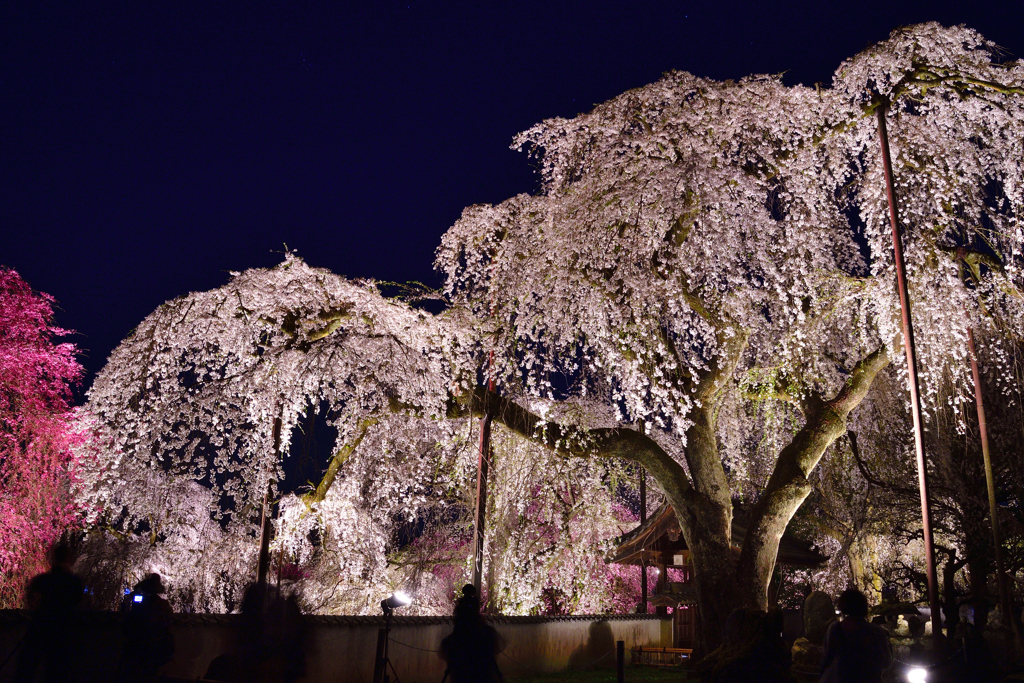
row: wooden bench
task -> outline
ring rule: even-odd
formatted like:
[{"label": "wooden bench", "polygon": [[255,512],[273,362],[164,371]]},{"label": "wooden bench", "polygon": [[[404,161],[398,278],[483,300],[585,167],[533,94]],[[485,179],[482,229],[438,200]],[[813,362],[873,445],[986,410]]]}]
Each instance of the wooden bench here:
[{"label": "wooden bench", "polygon": [[693,649],[681,648],[635,646],[631,651],[631,660],[634,665],[667,666],[677,666],[692,656]]}]

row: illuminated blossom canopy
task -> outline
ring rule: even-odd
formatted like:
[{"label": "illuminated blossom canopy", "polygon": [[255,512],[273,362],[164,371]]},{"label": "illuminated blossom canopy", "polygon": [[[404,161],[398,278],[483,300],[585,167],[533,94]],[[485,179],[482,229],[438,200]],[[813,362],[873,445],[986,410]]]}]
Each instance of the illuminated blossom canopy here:
[{"label": "illuminated blossom canopy", "polygon": [[[458,325],[381,296],[372,283],[353,283],[289,254],[277,268],[235,274],[223,288],[170,301],[142,322],[116,351],[90,391],[89,412],[113,458],[85,471],[89,504],[107,511],[99,526],[116,531],[145,531],[145,542],[115,546],[138,575],[144,567],[164,573],[183,607],[227,610],[253,574],[256,546],[252,538],[265,491],[283,481],[290,436],[308,414],[328,405],[327,418],[338,434],[326,474],[303,490],[281,496],[274,551],[282,551],[309,576],[301,583],[305,605],[318,611],[377,612],[379,597],[400,580],[418,586],[417,610],[448,611],[452,591],[433,597],[419,569],[410,576],[387,558],[397,526],[440,505],[436,515],[449,521],[429,532],[459,543],[458,506],[475,473],[476,450],[472,419],[445,420],[451,396],[470,392],[473,384],[460,380],[456,366],[473,367],[452,331]],[[497,441],[495,452],[492,530],[509,545],[534,551],[530,563],[502,554],[491,574],[494,604],[512,613],[542,610],[542,592],[555,588],[576,608],[598,609],[615,572],[602,566],[584,578],[559,562],[574,552],[588,563],[600,562],[609,539],[625,530],[614,517],[606,477],[616,466],[569,463],[527,443]],[[448,570],[429,567],[431,575],[449,573],[455,590],[465,582],[465,552]],[[276,448],[274,420],[282,420]]]},{"label": "illuminated blossom canopy", "polygon": [[[344,538],[333,538],[340,563],[356,578],[378,574],[393,515],[414,509],[426,488],[443,486],[452,468],[446,466],[455,441],[442,420],[452,374],[446,349],[453,344],[449,334],[431,316],[380,296],[372,284],[358,284],[310,266],[289,254],[279,267],[236,274],[225,287],[169,301],[142,322],[118,348],[90,390],[88,409],[108,440],[111,456],[104,468],[88,473],[91,502],[109,511],[106,521],[124,529],[148,528],[194,562],[205,556],[210,579],[192,576],[201,595],[215,594],[217,572],[250,573],[255,551],[239,552],[230,538],[250,532],[268,487],[274,492],[284,476],[283,457],[299,420],[322,405],[330,406],[329,423],[338,433],[335,455],[324,478],[300,500],[292,495],[282,502],[282,520],[295,526],[329,523],[330,530],[345,529]],[[203,534],[220,535],[227,530],[224,555],[206,556]],[[175,561],[171,555],[150,562],[173,576]],[[210,520],[210,513],[231,512],[219,524]],[[412,429],[407,413],[422,416]],[[349,460],[358,447],[366,456]]]},{"label": "illuminated blossom canopy", "polygon": [[[646,467],[675,509],[693,558],[705,645],[719,641],[725,616],[736,606],[763,607],[781,533],[812,487],[808,477],[902,346],[875,113],[885,107],[895,168],[926,400],[934,405],[943,376],[966,382],[966,321],[985,331],[999,373],[999,340],[1024,330],[1024,228],[1019,221],[1024,204],[1024,66],[998,63],[998,50],[971,29],[926,24],[905,29],[839,66],[831,88],[789,87],[774,75],[719,82],[676,71],[573,118],[547,120],[516,138],[542,165],[543,190],[492,206],[471,206],[444,237],[436,256],[449,308],[436,316],[381,296],[372,283],[352,283],[289,256],[279,267],[237,274],[224,288],[179,298],[156,310],[117,350],[90,393],[90,407],[111,437],[109,469],[97,473],[92,491],[108,510],[157,510],[167,502],[158,482],[202,483],[194,490],[231,498],[234,519],[252,511],[283,473],[277,450],[311,406],[326,404],[339,436],[326,478],[303,497],[281,502],[287,524],[328,524],[341,557],[381,557],[394,513],[411,514],[439,489],[463,487],[471,476],[473,443],[467,419],[490,411],[498,424],[534,445],[522,451],[525,463],[538,446],[559,457],[594,463],[617,457]],[[734,497],[749,506],[750,526],[737,564],[730,531]],[[351,586],[373,582],[371,564],[355,562],[341,573]],[[479,375],[493,352],[497,393],[480,389]],[[788,418],[772,422],[760,405],[789,405]],[[309,528],[288,541],[301,555]]]}]

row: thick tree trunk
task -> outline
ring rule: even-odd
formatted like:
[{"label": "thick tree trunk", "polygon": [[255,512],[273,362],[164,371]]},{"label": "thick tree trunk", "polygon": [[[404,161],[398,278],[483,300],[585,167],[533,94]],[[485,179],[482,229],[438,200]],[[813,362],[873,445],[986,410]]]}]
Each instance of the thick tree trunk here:
[{"label": "thick tree trunk", "polygon": [[877,603],[881,601],[882,587],[881,578],[870,569],[877,560],[876,553],[867,533],[862,530],[856,534],[849,544],[846,551],[849,568],[855,586],[865,593],[871,603]]},{"label": "thick tree trunk", "polygon": [[699,659],[713,650],[723,642],[725,620],[729,614],[739,606],[735,565],[735,555],[731,549],[697,540],[690,548],[697,596],[699,627],[695,635],[695,657]]},{"label": "thick tree trunk", "polygon": [[683,536],[690,551],[697,598],[699,625],[696,635],[695,650],[698,656],[709,653],[721,643],[726,618],[737,606],[736,557],[732,550],[732,504],[730,492],[718,449],[715,417],[717,396],[705,397],[692,416],[693,424],[687,432],[686,458],[692,478],[692,489],[666,492],[678,519]]},{"label": "thick tree trunk", "polygon": [[491,413],[497,423],[526,438],[566,455],[616,457],[639,463],[659,482],[675,512],[692,558],[700,618],[698,649],[708,652],[721,643],[726,619],[736,607],[766,609],[768,585],[775,566],[779,541],[792,516],[812,489],[807,477],[830,444],[846,431],[846,418],[866,394],[875,376],[890,361],[883,347],[858,363],[845,386],[829,402],[813,396],[803,403],[807,422],[781,454],[763,495],[755,505],[738,565],[732,550],[732,503],[728,484],[718,451],[715,416],[724,383],[730,377],[745,344],[745,337],[739,337],[728,346],[718,367],[701,380],[695,395],[700,404],[691,416],[694,422],[687,434],[686,459],[690,474],[652,439],[633,429],[592,429],[583,436],[557,424],[545,422],[514,402],[479,388],[465,407],[452,406],[451,417],[471,412],[475,414]]},{"label": "thick tree trunk", "polygon": [[715,649],[722,642],[725,620],[734,609],[739,606],[736,575],[736,557],[731,545],[731,504],[726,515],[724,510],[705,505],[691,504],[674,508],[689,549],[697,598],[699,627],[696,633],[695,654],[699,657]]}]

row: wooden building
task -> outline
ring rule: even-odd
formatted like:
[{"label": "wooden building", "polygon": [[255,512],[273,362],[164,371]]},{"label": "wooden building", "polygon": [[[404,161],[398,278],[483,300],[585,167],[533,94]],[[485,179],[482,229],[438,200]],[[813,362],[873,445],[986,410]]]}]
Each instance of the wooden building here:
[{"label": "wooden building", "polygon": [[[665,503],[638,527],[616,539],[616,550],[609,562],[657,568],[658,576],[655,590],[648,601],[655,605],[659,613],[665,613],[670,606],[673,610],[675,648],[693,648],[697,617],[696,590],[692,580],[692,567],[689,550],[683,538],[674,510]],[[776,568],[777,575],[782,567],[811,568],[821,566],[828,559],[812,549],[810,544],[786,532],[780,542]],[[734,513],[732,529],[733,549],[737,556],[746,534],[743,513],[737,509]],[[774,591],[779,582],[773,580],[768,603],[775,603]],[[679,580],[670,580],[668,569],[674,569]]]}]

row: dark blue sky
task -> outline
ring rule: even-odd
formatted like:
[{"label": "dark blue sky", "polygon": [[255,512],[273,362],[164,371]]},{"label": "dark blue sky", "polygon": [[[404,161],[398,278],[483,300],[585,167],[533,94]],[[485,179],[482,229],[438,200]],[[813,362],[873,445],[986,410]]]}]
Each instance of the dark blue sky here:
[{"label": "dark blue sky", "polygon": [[494,202],[537,187],[527,157],[507,149],[514,134],[547,117],[573,115],[674,68],[720,79],[786,71],[786,83],[829,82],[835,66],[900,25],[929,20],[969,24],[1016,55],[1024,55],[1024,2],[662,2],[404,2],[326,3],[47,2],[6,2],[0,9],[0,262],[17,269],[32,286],[59,299],[58,324],[75,329],[86,367],[93,374],[127,332],[164,300],[225,283],[228,271],[275,264],[286,244],[311,263],[350,276],[440,284],[431,264],[440,236],[469,203]]}]

